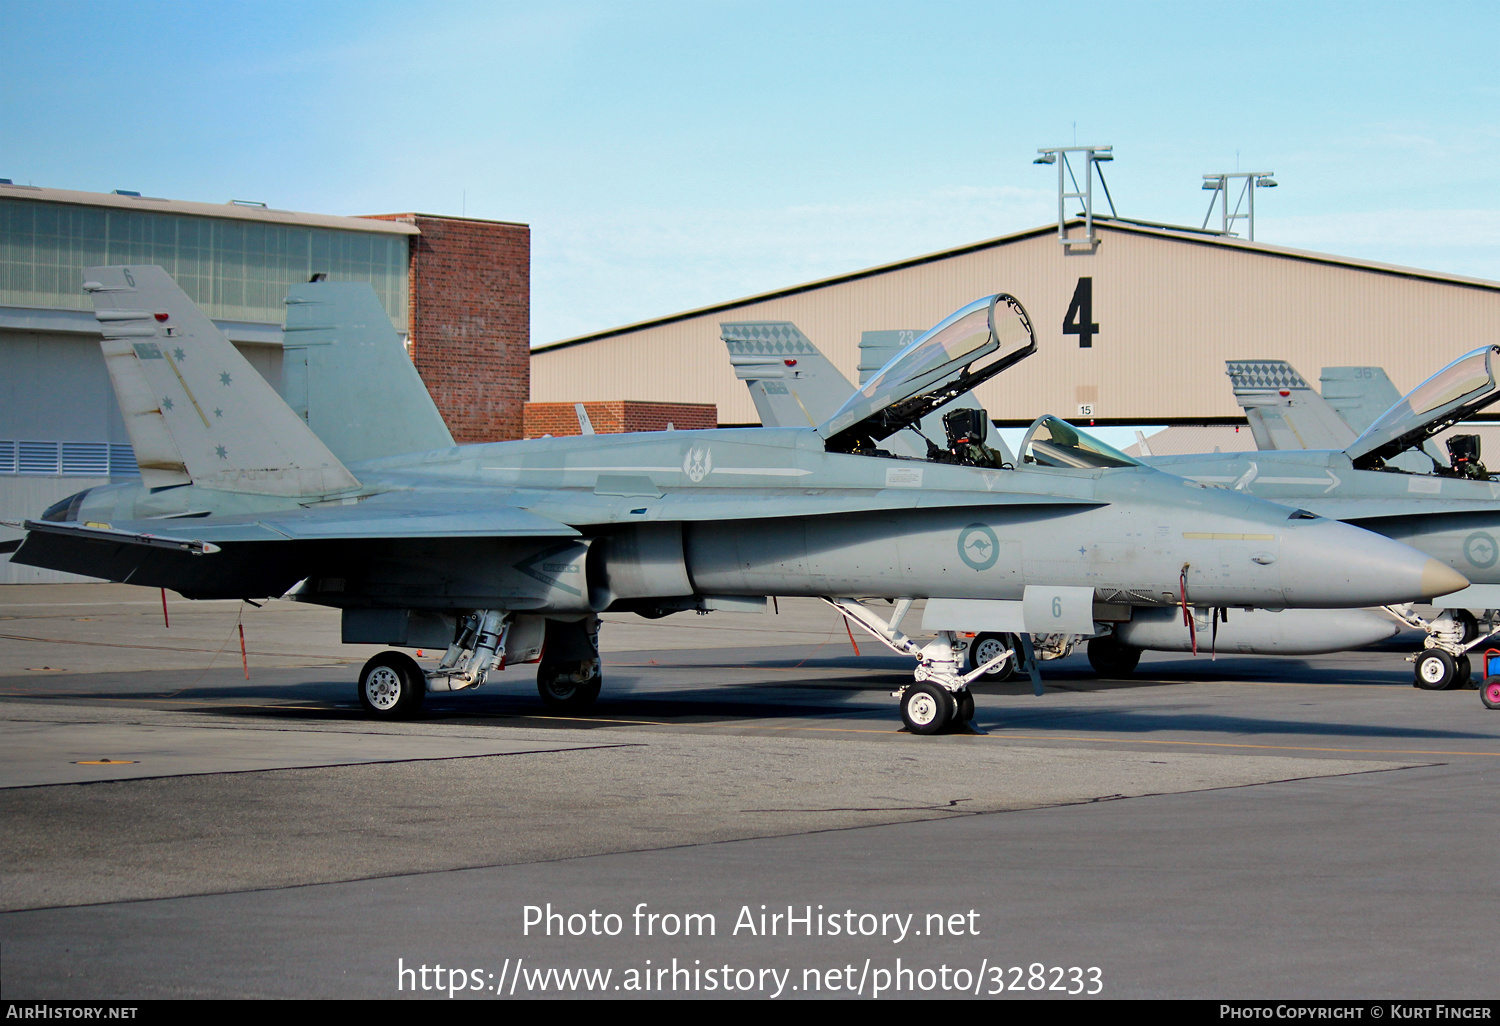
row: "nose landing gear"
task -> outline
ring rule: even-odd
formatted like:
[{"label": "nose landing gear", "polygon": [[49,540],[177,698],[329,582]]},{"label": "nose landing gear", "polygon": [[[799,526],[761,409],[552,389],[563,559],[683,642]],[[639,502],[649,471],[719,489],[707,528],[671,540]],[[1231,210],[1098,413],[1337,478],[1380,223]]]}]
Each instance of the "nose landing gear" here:
[{"label": "nose landing gear", "polygon": [[[963,669],[970,644],[953,631],[938,631],[935,639],[924,646],[916,643],[898,628],[913,602],[910,598],[897,600],[892,618],[888,621],[856,598],[824,597],[824,601],[896,652],[915,658],[914,682],[891,694],[900,700],[903,723],[912,733],[928,735],[972,722],[975,706],[969,684],[1017,660],[1017,646],[1013,639],[1010,646],[991,645],[989,657],[981,662],[977,655],[971,662],[978,664],[966,673]],[[987,635],[983,637],[1014,639],[1014,635]],[[1034,677],[1036,692],[1040,694],[1040,681]]]}]

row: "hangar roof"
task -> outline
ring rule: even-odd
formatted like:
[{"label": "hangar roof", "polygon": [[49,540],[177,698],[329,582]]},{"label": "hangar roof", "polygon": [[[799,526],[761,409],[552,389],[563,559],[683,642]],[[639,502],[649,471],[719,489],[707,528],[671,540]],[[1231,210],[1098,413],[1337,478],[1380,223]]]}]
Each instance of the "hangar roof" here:
[{"label": "hangar roof", "polygon": [[407,222],[358,217],[294,212],[232,202],[219,204],[110,193],[97,193],[0,183],[0,197],[95,207],[108,207],[134,211],[177,214],[386,234],[415,235],[420,233],[415,225]]},{"label": "hangar roof", "polygon": [[[535,346],[533,353],[565,348],[811,291],[969,254],[1056,232],[1054,223],[985,240],[769,291],[588,334]],[[1218,231],[1121,218],[1094,215],[1094,224],[1114,230],[1151,236],[1191,244],[1234,248],[1270,256],[1496,291],[1500,291],[1500,282],[1496,281],[1286,247],[1232,237]],[[1069,228],[1082,227],[1082,218],[1068,221]]]},{"label": "hangar roof", "polygon": [[720,340],[721,321],[791,321],[817,345],[848,382],[856,381],[863,331],[923,331],[975,297],[1005,291],[1021,299],[1037,332],[1038,357],[978,387],[977,399],[1001,423],[1025,424],[1042,412],[1111,423],[1242,423],[1224,374],[1225,360],[1276,359],[1289,361],[1311,380],[1323,367],[1382,366],[1403,391],[1458,354],[1490,339],[1500,315],[1500,282],[1253,242],[1212,232],[1111,218],[1097,218],[1098,244],[1089,248],[1059,246],[1054,224],[543,346],[532,350],[532,401],[570,402],[627,399],[716,403],[722,424],[755,423],[757,413]]}]

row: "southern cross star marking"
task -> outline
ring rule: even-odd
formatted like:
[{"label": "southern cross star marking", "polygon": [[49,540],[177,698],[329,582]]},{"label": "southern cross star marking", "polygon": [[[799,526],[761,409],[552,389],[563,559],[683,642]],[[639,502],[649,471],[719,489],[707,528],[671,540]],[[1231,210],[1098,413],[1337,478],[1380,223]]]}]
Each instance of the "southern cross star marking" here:
[{"label": "southern cross star marking", "polygon": [[166,397],[162,400],[161,407],[164,410],[170,411],[174,406],[174,402],[170,397]]},{"label": "southern cross star marking", "polygon": [[185,360],[186,354],[182,348],[179,347],[174,350],[174,357],[177,361],[181,362]]},{"label": "southern cross star marking", "polygon": [[221,459],[227,459],[227,450],[225,446],[221,445],[216,447],[215,451],[217,456]]},{"label": "southern cross star marking", "polygon": [[1080,546],[1079,551],[1080,556],[1085,556],[1087,552],[1086,547]]},{"label": "southern cross star marking", "polygon": [[213,411],[216,418],[222,418],[223,414],[222,409],[217,408]]},{"label": "southern cross star marking", "polygon": [[230,385],[232,380],[230,372],[223,372],[219,375],[221,384],[226,386]]}]

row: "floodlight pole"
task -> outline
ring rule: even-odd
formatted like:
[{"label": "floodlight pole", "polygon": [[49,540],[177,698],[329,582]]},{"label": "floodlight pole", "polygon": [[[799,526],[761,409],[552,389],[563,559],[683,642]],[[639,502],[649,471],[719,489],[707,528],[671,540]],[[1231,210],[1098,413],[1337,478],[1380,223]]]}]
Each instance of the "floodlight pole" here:
[{"label": "floodlight pole", "polygon": [[[1092,247],[1099,242],[1093,227],[1092,194],[1094,178],[1097,174],[1112,216],[1117,216],[1102,170],[1096,165],[1113,160],[1112,146],[1072,146],[1038,149],[1039,157],[1033,161],[1037,164],[1056,164],[1058,174],[1058,241],[1065,247],[1083,246]],[[1068,238],[1067,233],[1067,215],[1066,204],[1069,199],[1082,199],[1085,234],[1083,238]],[[1085,182],[1081,189],[1069,161],[1069,154],[1084,154]],[[1070,179],[1074,190],[1066,189]]]},{"label": "floodlight pole", "polygon": [[[1278,183],[1273,178],[1274,172],[1240,172],[1203,175],[1202,189],[1214,192],[1202,226],[1206,228],[1216,204],[1220,207],[1222,234],[1232,235],[1231,226],[1235,220],[1247,220],[1248,240],[1254,242],[1254,189],[1261,187],[1276,187]],[[1233,179],[1241,179],[1243,183],[1233,213],[1228,206],[1229,185]],[[1246,212],[1240,213],[1241,204],[1245,204]]]}]

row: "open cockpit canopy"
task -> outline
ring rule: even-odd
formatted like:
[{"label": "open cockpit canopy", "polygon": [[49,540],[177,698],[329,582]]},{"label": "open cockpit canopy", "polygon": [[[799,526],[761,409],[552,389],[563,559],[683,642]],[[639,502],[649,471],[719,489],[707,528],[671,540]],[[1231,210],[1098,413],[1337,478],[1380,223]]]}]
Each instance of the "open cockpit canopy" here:
[{"label": "open cockpit canopy", "polygon": [[1033,422],[1023,439],[1020,449],[1022,462],[1044,466],[1088,469],[1142,466],[1138,461],[1057,417],[1045,414]]},{"label": "open cockpit canopy", "polygon": [[1376,420],[1345,451],[1357,467],[1367,469],[1375,467],[1500,399],[1494,368],[1495,356],[1500,353],[1500,346],[1490,345],[1472,351],[1454,361],[1418,385]]},{"label": "open cockpit canopy", "polygon": [[831,418],[817,428],[831,451],[853,452],[873,448],[875,443],[920,421],[922,417],[964,394],[985,380],[1036,351],[1033,328],[1024,309],[1014,297],[1000,293],[966,305],[902,349],[849,398]]}]

